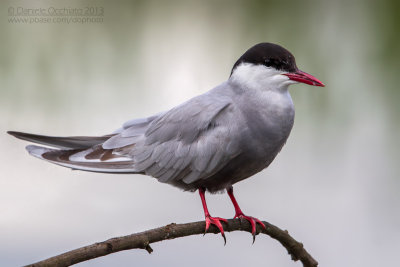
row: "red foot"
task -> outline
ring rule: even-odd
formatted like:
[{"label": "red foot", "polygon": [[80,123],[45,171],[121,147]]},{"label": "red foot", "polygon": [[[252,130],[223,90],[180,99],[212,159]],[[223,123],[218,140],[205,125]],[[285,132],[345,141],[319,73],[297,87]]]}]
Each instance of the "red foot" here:
[{"label": "red foot", "polygon": [[259,219],[249,216],[244,215],[241,211],[240,213],[235,213],[237,214],[233,217],[235,218],[244,219],[250,222],[252,228],[253,242],[254,244],[255,240],[256,228],[256,223],[259,223],[265,230],[266,228],[266,227]]},{"label": "red foot", "polygon": [[227,191],[229,196],[230,197],[235,209],[235,214],[234,218],[238,218],[248,220],[250,223],[252,228],[253,242],[254,244],[255,240],[256,228],[256,224],[258,223],[265,229],[266,229],[265,225],[258,219],[253,217],[244,215],[239,206],[233,194],[233,190],[232,186],[228,188],[227,187]]},{"label": "red foot", "polygon": [[210,225],[212,224],[216,226],[220,231],[223,238],[224,238],[224,242],[226,245],[226,239],[221,221],[227,223],[227,220],[223,218],[216,217],[212,217],[208,215],[208,216],[205,217],[206,224],[205,233],[208,231]]}]

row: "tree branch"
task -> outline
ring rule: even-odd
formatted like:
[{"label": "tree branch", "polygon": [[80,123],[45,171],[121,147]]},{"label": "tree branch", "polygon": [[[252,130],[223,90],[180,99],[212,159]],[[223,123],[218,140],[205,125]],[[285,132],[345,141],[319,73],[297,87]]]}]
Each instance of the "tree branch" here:
[{"label": "tree branch", "polygon": [[[139,248],[140,249],[146,249],[150,254],[153,250],[150,246],[151,243],[193,235],[204,234],[205,224],[204,220],[199,222],[195,222],[183,224],[177,224],[173,223],[162,227],[121,237],[112,238],[108,240],[83,247],[61,254],[27,266],[33,267],[52,266],[69,266],[74,264],[121,251],[126,250]],[[302,243],[298,242],[290,236],[287,230],[283,230],[267,222],[263,221],[266,227],[265,230],[257,224],[257,233],[266,234],[280,242],[287,250],[291,257],[295,261],[300,260],[305,267],[316,267],[318,263],[304,248]],[[240,231],[244,231],[251,232],[251,225],[247,220],[231,219],[224,226],[225,232]],[[215,226],[211,225],[208,233],[219,233],[219,231]]]}]

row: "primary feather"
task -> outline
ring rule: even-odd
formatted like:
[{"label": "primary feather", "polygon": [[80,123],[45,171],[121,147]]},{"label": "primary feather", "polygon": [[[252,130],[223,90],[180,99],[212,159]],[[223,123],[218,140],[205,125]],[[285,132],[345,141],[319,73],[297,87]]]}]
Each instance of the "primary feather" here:
[{"label": "primary feather", "polygon": [[47,136],[20,132],[12,131],[8,131],[7,133],[19,139],[28,141],[44,145],[65,149],[73,149],[86,148],[102,143],[108,139],[109,139],[111,135],[99,136],[94,137],[88,136],[61,137]]}]

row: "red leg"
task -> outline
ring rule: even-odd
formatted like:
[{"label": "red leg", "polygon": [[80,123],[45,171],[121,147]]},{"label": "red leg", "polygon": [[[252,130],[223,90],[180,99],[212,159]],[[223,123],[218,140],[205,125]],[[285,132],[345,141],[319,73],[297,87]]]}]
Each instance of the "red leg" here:
[{"label": "red leg", "polygon": [[211,217],[211,216],[208,210],[205,198],[205,190],[201,188],[199,190],[199,194],[201,199],[204,211],[206,224],[205,233],[208,231],[210,224],[214,224],[221,232],[222,236],[224,239],[225,244],[226,244],[226,240],[224,232],[223,227],[220,221],[227,223],[227,220],[222,218],[216,217]]},{"label": "red leg", "polygon": [[233,187],[229,187],[227,190],[227,192],[234,206],[235,210],[235,214],[234,218],[246,219],[247,220],[250,222],[252,228],[253,242],[254,244],[255,239],[256,227],[256,223],[258,223],[265,229],[266,229],[265,225],[258,219],[250,216],[246,216],[241,210],[233,194]]}]

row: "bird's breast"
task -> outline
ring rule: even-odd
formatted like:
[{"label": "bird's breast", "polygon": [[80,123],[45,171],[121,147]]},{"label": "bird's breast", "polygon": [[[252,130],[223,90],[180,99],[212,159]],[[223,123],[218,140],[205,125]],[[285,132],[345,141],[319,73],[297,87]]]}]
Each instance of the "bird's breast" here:
[{"label": "bird's breast", "polygon": [[274,158],[288,138],[294,122],[294,106],[290,94],[287,92],[267,92],[255,96],[247,100],[248,102],[242,112],[244,116],[248,133],[247,136],[251,139],[247,145],[251,145],[251,151],[259,153],[265,156],[273,156]]}]

